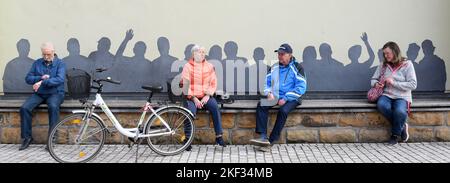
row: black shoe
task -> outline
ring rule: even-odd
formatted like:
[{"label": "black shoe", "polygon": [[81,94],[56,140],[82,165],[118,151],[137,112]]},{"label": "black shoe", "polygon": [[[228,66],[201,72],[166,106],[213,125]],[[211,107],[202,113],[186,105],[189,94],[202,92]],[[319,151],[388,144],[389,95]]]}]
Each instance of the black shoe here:
[{"label": "black shoe", "polygon": [[222,146],[222,147],[226,147],[226,145],[221,135],[220,137],[216,137],[216,144]]},{"label": "black shoe", "polygon": [[409,132],[408,128],[409,130],[409,125],[406,123],[405,122],[403,129],[401,133],[401,141],[403,142],[407,142],[409,138]]},{"label": "black shoe", "polygon": [[398,138],[400,138],[396,135],[391,135],[389,142],[390,145],[396,145],[398,142]]},{"label": "black shoe", "polygon": [[25,138],[24,140],[23,138],[21,145],[19,149],[19,151],[23,150],[29,147],[30,143],[31,144],[33,140],[33,138]]},{"label": "black shoe", "polygon": [[[189,151],[193,150],[192,149],[192,146],[190,145],[184,150]],[[186,144],[188,142],[188,138],[187,138],[183,140],[183,144]]]}]

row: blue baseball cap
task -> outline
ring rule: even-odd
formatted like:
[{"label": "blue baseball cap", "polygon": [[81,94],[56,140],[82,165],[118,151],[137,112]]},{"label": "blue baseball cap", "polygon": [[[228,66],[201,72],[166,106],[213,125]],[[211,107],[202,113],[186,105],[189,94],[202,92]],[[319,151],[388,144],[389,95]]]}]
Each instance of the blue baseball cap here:
[{"label": "blue baseball cap", "polygon": [[287,53],[292,54],[293,51],[292,50],[291,46],[289,44],[285,43],[286,44],[282,44],[277,50],[274,51],[276,52]]}]

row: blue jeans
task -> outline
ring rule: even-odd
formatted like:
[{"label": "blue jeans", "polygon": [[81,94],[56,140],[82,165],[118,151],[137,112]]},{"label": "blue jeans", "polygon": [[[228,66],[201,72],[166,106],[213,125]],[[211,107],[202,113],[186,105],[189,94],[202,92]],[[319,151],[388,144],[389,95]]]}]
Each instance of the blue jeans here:
[{"label": "blue jeans", "polygon": [[[223,133],[221,117],[221,114],[218,107],[217,101],[212,97],[210,97],[210,98],[206,104],[202,106],[205,108],[210,112],[212,116],[215,133],[217,135],[222,135]],[[189,109],[192,113],[195,117],[198,110],[193,101],[189,100],[187,101],[186,102],[185,107]],[[186,134],[190,134],[186,132],[188,132],[189,128],[185,128],[185,129]]]},{"label": "blue jeans", "polygon": [[391,123],[392,127],[391,131],[392,135],[395,135],[400,136],[402,131],[408,115],[407,111],[407,107],[408,103],[406,100],[402,99],[392,99],[388,97],[383,95],[378,99],[377,104],[378,111]]},{"label": "blue jeans", "polygon": [[64,100],[64,94],[32,94],[32,96],[27,99],[20,109],[21,123],[21,138],[32,138],[32,112],[36,107],[45,102],[48,107],[49,123],[49,129],[48,133],[50,134],[53,127],[59,120],[60,110],[60,106]]},{"label": "blue jeans", "polygon": [[[284,126],[289,113],[299,105],[299,102],[295,101],[289,101],[279,108],[276,121],[271,134],[270,135],[269,140],[270,144],[279,139],[280,135],[281,132]],[[267,129],[268,117],[269,109],[270,109],[275,106],[261,106],[261,105],[260,101],[257,106],[256,115],[256,127],[255,131],[260,134],[264,136],[267,136]]]}]

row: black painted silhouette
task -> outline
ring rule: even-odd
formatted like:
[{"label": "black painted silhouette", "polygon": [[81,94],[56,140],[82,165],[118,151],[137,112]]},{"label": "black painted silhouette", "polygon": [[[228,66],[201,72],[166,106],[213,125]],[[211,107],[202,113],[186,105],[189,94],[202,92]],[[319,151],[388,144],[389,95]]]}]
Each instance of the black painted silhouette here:
[{"label": "black painted silhouette", "polygon": [[16,45],[19,56],[8,62],[5,68],[3,78],[3,92],[7,95],[11,93],[32,93],[32,87],[25,82],[25,77],[27,73],[30,69],[34,61],[33,59],[29,57],[30,47],[30,42],[26,39],[20,39]]},{"label": "black painted silhouette", "polygon": [[170,78],[174,78],[175,76],[179,74],[180,73],[175,73],[171,72],[171,68],[173,63],[179,59],[170,55],[169,54],[170,47],[169,40],[165,37],[159,37],[157,43],[158,48],[160,55],[161,56],[157,58],[153,61],[152,65],[152,69],[151,76],[158,79],[154,83],[163,86],[163,92],[167,92],[167,83]]},{"label": "black painted silhouette", "polygon": [[185,61],[189,61],[189,60],[192,56],[192,48],[196,45],[192,44],[188,44],[185,49],[184,54],[184,59]]},{"label": "black painted silhouette", "polygon": [[344,77],[344,65],[332,57],[332,51],[331,47],[328,43],[324,43],[319,46],[319,51],[321,58],[318,62],[317,72],[319,72],[320,76],[319,81],[320,85],[319,87],[321,91],[341,91],[345,90],[348,85]]},{"label": "black painted silhouette", "polygon": [[216,60],[221,61],[222,59],[222,48],[218,45],[213,45],[210,49],[208,54],[207,57],[208,60]]},{"label": "black painted silhouette", "polygon": [[418,61],[417,63],[417,58],[420,50],[420,46],[415,43],[411,43],[410,45],[409,43],[408,49],[406,53],[408,60],[410,60],[413,64],[415,69],[417,69],[419,65]]},{"label": "black painted silhouette", "polygon": [[[102,78],[111,77],[112,71],[111,73],[112,66],[113,68],[115,58],[113,54],[111,53],[110,52],[111,43],[110,39],[106,37],[102,37],[98,42],[97,46],[97,50],[90,53],[88,57],[90,59],[95,63],[93,65],[95,69],[98,68],[107,68],[108,70],[104,72],[98,73],[94,73],[94,78]],[[110,85],[105,85],[104,90],[106,92],[111,92],[110,87]]]},{"label": "black painted silhouette", "polygon": [[125,37],[118,49],[115,58],[115,63],[112,70],[113,78],[121,81],[121,85],[112,85],[114,91],[129,92],[146,92],[140,87],[143,85],[147,85],[151,84],[154,78],[150,77],[150,74],[152,66],[152,62],[144,57],[147,50],[147,47],[145,43],[141,41],[136,42],[133,49],[134,57],[127,57],[123,55],[127,44],[133,37],[134,35],[132,30],[127,30]]},{"label": "black painted silhouette", "polygon": [[247,80],[246,84],[250,95],[264,95],[264,88],[266,80],[266,76],[268,71],[271,67],[264,63],[265,59],[265,56],[264,49],[260,47],[258,47],[254,49],[253,54],[253,58],[255,62],[255,64],[251,65],[248,70]]},{"label": "black painted silhouette", "polygon": [[215,70],[217,78],[217,91],[224,91],[224,66],[225,66],[223,61],[222,63],[222,48],[218,45],[213,45],[210,49],[208,54],[206,57],[209,62],[214,65]]},{"label": "black painted silhouette", "polygon": [[378,49],[377,54],[379,62],[379,64],[382,64],[384,61],[384,54],[382,49],[380,49],[382,48]]},{"label": "black painted silhouette", "polygon": [[[133,49],[134,56],[128,57],[123,55],[128,43],[133,37],[133,31],[129,30],[114,56],[110,51],[111,42],[109,38],[103,37],[98,41],[97,50],[90,53],[88,57],[80,55],[80,42],[75,38],[70,38],[67,42],[67,48],[69,55],[63,59],[68,68],[79,68],[92,73],[95,68],[103,67],[110,69],[103,73],[95,73],[94,77],[101,78],[109,76],[114,79],[123,81],[121,85],[113,85],[109,84],[104,86],[104,91],[113,93],[130,92],[145,92],[139,86],[159,84],[164,87],[163,92],[167,91],[167,81],[173,78],[181,72],[184,65],[192,55],[191,50],[194,45],[190,44],[185,47],[184,59],[180,60],[169,54],[170,47],[169,40],[164,37],[160,37],[157,44],[160,56],[152,62],[144,57],[147,50],[147,45],[141,41],[136,42]],[[370,45],[366,33],[361,38],[365,45],[368,52],[369,58],[364,61],[360,61],[362,45],[355,45],[349,48],[348,55],[351,63],[344,67],[342,63],[333,58],[331,46],[326,42],[319,46],[320,60],[314,46],[308,46],[304,48],[301,63],[305,70],[308,86],[308,91],[368,91],[370,78],[377,66],[371,67],[375,61],[375,55]],[[270,68],[264,62],[265,57],[264,48],[258,47],[253,50],[253,58],[256,63],[250,66],[246,58],[238,56],[238,46],[236,42],[227,41],[223,49],[226,58],[223,58],[221,46],[215,45],[211,47],[206,58],[215,66],[218,82],[218,91],[223,90],[232,95],[255,94],[260,95],[264,86],[266,71]],[[406,55],[414,65],[418,81],[417,91],[438,92],[445,92],[446,77],[445,62],[435,54],[435,48],[431,40],[425,40],[420,46],[415,43],[410,43]],[[22,39],[17,42],[18,57],[8,62],[3,77],[3,92],[8,95],[14,93],[32,93],[31,87],[25,83],[24,78],[35,60],[28,57],[30,50],[30,44],[28,40]],[[383,52],[380,48],[377,53],[380,65],[383,61]],[[419,61],[418,56],[421,48],[425,56]],[[227,77],[227,69],[231,69],[229,73]]]},{"label": "black painted silhouette", "polygon": [[[225,43],[224,50],[226,57],[223,61],[224,63],[224,89],[226,93],[237,95],[243,95],[247,91],[245,83],[248,83],[248,78],[242,81],[242,78],[245,78],[245,74],[248,67],[248,61],[246,58],[237,56],[238,48],[237,42],[229,41]],[[234,80],[233,77],[232,72],[234,75]]]},{"label": "black painted silhouette", "polygon": [[370,68],[370,73],[373,73],[371,74],[375,73],[376,70],[379,64],[382,64],[384,61],[384,54],[382,49],[378,49],[377,53],[378,61],[379,61],[378,65],[376,65]]},{"label": "black painted silhouette", "polygon": [[192,56],[192,48],[196,45],[192,44],[188,44],[185,48],[184,53],[184,59],[182,60],[177,60],[174,62],[173,63],[170,69],[171,73],[172,74],[170,78],[168,78],[167,82],[171,83],[175,78],[175,82],[179,83],[181,80],[181,75],[183,68],[188,61],[189,61]]},{"label": "black painted silhouette", "polygon": [[319,65],[317,58],[317,54],[316,50],[314,46],[306,46],[303,51],[302,60],[301,64],[304,69],[305,73],[305,77],[307,78],[307,88],[308,90],[315,91],[320,90],[320,81],[319,79],[321,76]]},{"label": "black painted silhouette", "polygon": [[416,70],[418,80],[418,84],[417,91],[437,91],[441,92],[445,91],[446,77],[446,73],[445,64],[444,60],[439,57],[435,54],[435,48],[431,40],[424,40],[422,43],[422,49],[424,54],[424,58],[420,61]]},{"label": "black painted silhouette", "polygon": [[369,57],[365,62],[360,63],[359,59],[360,59],[362,48],[360,45],[355,45],[350,48],[348,52],[348,56],[351,62],[351,63],[345,66],[345,80],[348,84],[346,90],[353,91],[366,91],[370,89],[370,86],[368,82],[371,78],[373,74],[370,69],[375,59],[375,55],[369,43],[367,34],[364,33],[361,38],[365,45],[367,49]]},{"label": "black painted silhouette", "polygon": [[93,61],[87,58],[86,56],[80,55],[80,46],[79,41],[75,38],[70,38],[67,42],[67,50],[69,54],[67,57],[63,58],[63,60],[66,64],[66,69],[73,69],[71,68],[81,69],[91,74],[92,74],[93,70],[92,67]]}]

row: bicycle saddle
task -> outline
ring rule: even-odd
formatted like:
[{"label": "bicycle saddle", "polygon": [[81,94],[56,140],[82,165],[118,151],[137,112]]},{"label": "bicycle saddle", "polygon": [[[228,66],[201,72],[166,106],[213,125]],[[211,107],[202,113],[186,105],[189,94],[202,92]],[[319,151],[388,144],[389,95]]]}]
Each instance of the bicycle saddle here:
[{"label": "bicycle saddle", "polygon": [[161,92],[163,88],[162,86],[149,86],[145,85],[141,87],[143,88],[142,89],[148,90],[154,92]]}]

